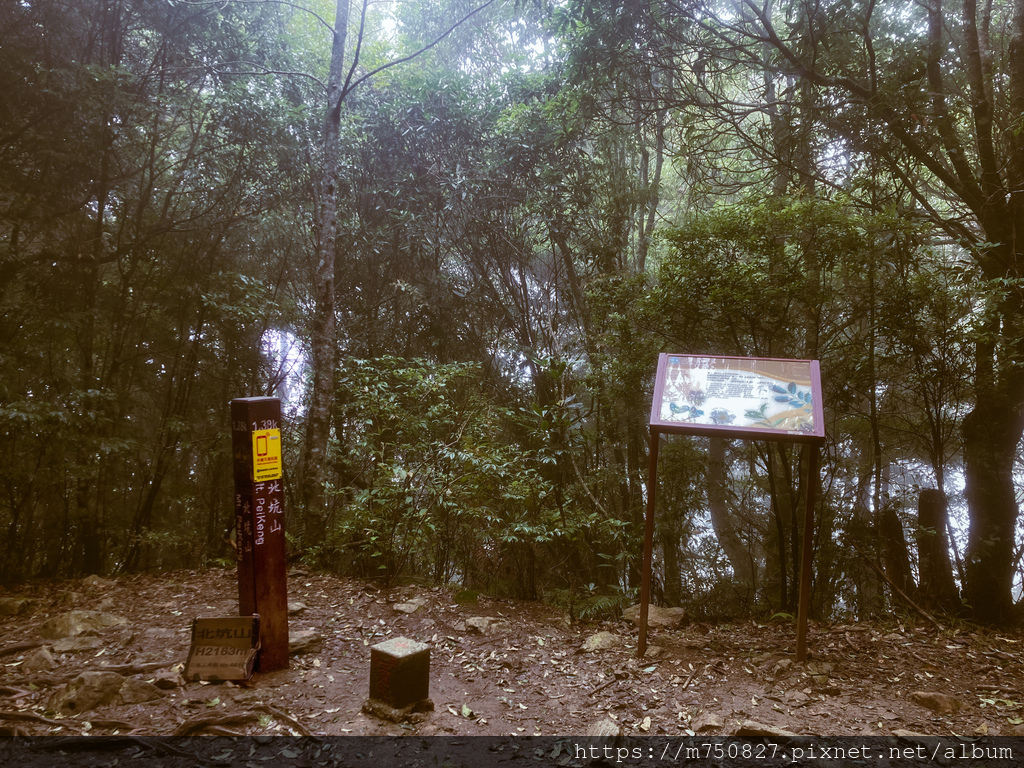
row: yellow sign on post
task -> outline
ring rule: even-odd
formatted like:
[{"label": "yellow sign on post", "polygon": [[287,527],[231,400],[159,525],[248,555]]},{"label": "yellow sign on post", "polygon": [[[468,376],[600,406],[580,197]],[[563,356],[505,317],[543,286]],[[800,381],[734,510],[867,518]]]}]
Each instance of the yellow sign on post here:
[{"label": "yellow sign on post", "polygon": [[280,429],[265,429],[252,431],[253,451],[253,481],[262,482],[279,479],[282,475],[282,457]]}]

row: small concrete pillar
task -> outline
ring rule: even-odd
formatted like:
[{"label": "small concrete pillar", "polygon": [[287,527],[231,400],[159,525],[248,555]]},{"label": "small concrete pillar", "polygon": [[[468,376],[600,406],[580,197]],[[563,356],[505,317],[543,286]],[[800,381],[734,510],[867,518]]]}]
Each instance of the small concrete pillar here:
[{"label": "small concrete pillar", "polygon": [[369,696],[363,711],[397,722],[408,718],[412,713],[432,711],[434,707],[429,698],[430,649],[428,645],[403,637],[397,637],[371,647]]}]

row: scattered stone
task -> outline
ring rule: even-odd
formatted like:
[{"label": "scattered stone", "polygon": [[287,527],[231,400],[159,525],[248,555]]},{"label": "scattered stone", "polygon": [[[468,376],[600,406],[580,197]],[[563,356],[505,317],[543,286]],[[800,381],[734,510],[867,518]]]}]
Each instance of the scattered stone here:
[{"label": "scattered stone", "polygon": [[318,652],[322,647],[323,637],[313,630],[308,629],[289,632],[289,655],[297,655]]},{"label": "scattered stone", "polygon": [[623,644],[623,639],[614,633],[607,631],[603,631],[595,634],[586,639],[580,648],[580,652],[593,652],[602,650],[606,650],[618,647]]},{"label": "scattered stone", "polygon": [[734,734],[738,738],[750,739],[753,738],[790,738],[797,737],[798,734],[775,726],[767,725],[751,720],[746,720],[741,723]]},{"label": "scattered stone", "polygon": [[37,601],[28,597],[4,597],[0,599],[0,617],[15,616],[26,614],[36,607]]},{"label": "scattered stone", "polygon": [[778,661],[772,668],[772,674],[777,675],[788,673],[791,669],[794,663],[792,659],[785,658]]},{"label": "scattered stone", "polygon": [[585,735],[590,738],[607,739],[611,742],[607,746],[612,746],[622,741],[625,735],[620,724],[607,717],[605,717],[591,724],[587,729]]},{"label": "scattered stone", "polygon": [[397,603],[392,606],[394,611],[408,614],[412,614],[418,611],[423,607],[421,604],[413,602],[406,602],[402,603]]},{"label": "scattered stone", "polygon": [[174,668],[165,668],[157,671],[154,676],[153,683],[156,687],[162,690],[168,690],[184,686],[185,681],[180,671]]},{"label": "scattered stone", "polygon": [[960,700],[943,693],[922,691],[915,691],[910,694],[909,699],[919,705],[940,714],[952,714],[957,712],[962,708],[963,704]]},{"label": "scattered stone", "polygon": [[490,617],[470,617],[465,620],[465,627],[467,632],[490,636],[507,633],[511,631],[511,626],[507,620]]},{"label": "scattered stone", "polygon": [[833,666],[829,663],[817,660],[812,660],[805,663],[803,670],[805,675],[809,676],[816,685],[827,685]]},{"label": "scattered stone", "polygon": [[74,610],[54,617],[41,624],[38,635],[46,639],[55,639],[78,636],[88,632],[101,630],[117,626],[125,625],[129,622],[125,618],[111,614],[98,611],[80,610]]},{"label": "scattered stone", "polygon": [[165,697],[165,693],[156,684],[133,678],[124,679],[116,698],[117,703],[128,705],[142,703]]},{"label": "scattered stone", "polygon": [[714,713],[710,713],[704,712],[691,724],[691,729],[696,733],[700,733],[718,730],[724,728],[724,723],[718,715]]},{"label": "scattered stone", "polygon": [[114,582],[103,578],[95,574],[82,578],[82,583],[87,586],[106,587],[110,587],[114,586]]},{"label": "scattered stone", "polygon": [[56,640],[52,645],[54,652],[61,653],[68,653],[89,652],[96,651],[103,647],[104,643],[102,639],[98,637],[67,637]]},{"label": "scattered stone", "polygon": [[42,646],[29,655],[22,664],[22,669],[26,671],[47,671],[52,669],[57,665],[50,648],[46,646]]},{"label": "scattered stone", "polygon": [[113,609],[116,605],[115,601],[112,597],[108,596],[102,599],[97,605],[97,610],[104,612],[108,612]]},{"label": "scattered stone", "polygon": [[71,681],[63,688],[54,693],[49,702],[49,708],[64,715],[71,715],[91,710],[99,706],[113,702],[126,678],[114,672],[83,672]]},{"label": "scattered stone", "polygon": [[287,607],[288,615],[299,615],[308,610],[308,606],[300,601],[296,601],[292,602],[288,602]]},{"label": "scattered stone", "polygon": [[489,636],[509,633],[511,630],[510,624],[507,620],[499,619],[492,622],[487,628],[485,634]]},{"label": "scattered stone", "polygon": [[[648,605],[648,616],[647,623],[649,628],[674,628],[683,624],[686,620],[686,614],[685,609],[676,607],[672,608],[665,608],[654,605]],[[629,607],[623,611],[623,618],[639,626],[640,620],[640,604]]]},{"label": "scattered stone", "polygon": [[812,660],[805,663],[804,670],[809,676],[827,676],[831,674],[833,668],[833,664],[817,660]]}]

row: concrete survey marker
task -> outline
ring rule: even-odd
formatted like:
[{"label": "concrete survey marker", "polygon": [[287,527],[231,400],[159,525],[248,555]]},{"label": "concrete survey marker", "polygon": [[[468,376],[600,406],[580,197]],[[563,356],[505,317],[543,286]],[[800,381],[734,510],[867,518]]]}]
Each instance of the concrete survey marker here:
[{"label": "concrete survey marker", "polygon": [[429,645],[399,636],[371,647],[369,699],[364,707],[365,711],[383,718],[396,721],[405,719],[412,713],[430,711],[434,708],[429,698],[430,651]]}]

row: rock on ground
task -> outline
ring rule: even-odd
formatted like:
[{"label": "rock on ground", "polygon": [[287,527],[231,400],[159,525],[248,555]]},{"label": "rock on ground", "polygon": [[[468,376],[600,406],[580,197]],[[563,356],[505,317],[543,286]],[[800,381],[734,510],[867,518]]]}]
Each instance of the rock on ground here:
[{"label": "rock on ground", "polygon": [[127,624],[127,619],[116,615],[97,611],[81,610],[73,610],[49,619],[39,627],[39,636],[45,639],[57,639],[78,636],[90,631],[97,631]]},{"label": "rock on ground", "polygon": [[[649,628],[675,628],[680,626],[686,621],[686,613],[684,608],[664,608],[654,605],[649,605],[647,623]],[[623,618],[639,626],[640,620],[640,604],[629,607],[623,611]]]},{"label": "rock on ground", "polygon": [[154,675],[153,683],[156,687],[164,690],[168,690],[183,687],[186,683],[180,671],[172,667],[158,670]]},{"label": "rock on ground", "polygon": [[114,701],[126,679],[119,674],[112,672],[83,672],[72,680],[64,687],[55,692],[50,700],[49,708],[66,715],[72,715],[87,711]]},{"label": "rock on ground", "polygon": [[624,735],[621,725],[607,717],[605,717],[589,725],[585,735],[592,738],[607,739],[613,744],[620,742]]},{"label": "rock on ground", "polygon": [[147,702],[164,697],[165,693],[153,683],[133,678],[129,678],[124,680],[118,692],[116,699],[118,703],[129,705]]},{"label": "rock on ground", "polygon": [[97,637],[65,637],[55,641],[52,645],[53,650],[58,653],[72,653],[98,651],[104,644],[102,639]]},{"label": "rock on ground", "polygon": [[714,713],[708,713],[704,712],[691,724],[691,729],[696,733],[700,733],[718,730],[724,728],[724,723],[720,717]]},{"label": "rock on ground", "polygon": [[37,649],[25,659],[22,665],[22,669],[26,671],[47,671],[53,669],[57,663],[49,647],[44,646]]},{"label": "rock on ground", "polygon": [[507,633],[511,631],[511,627],[508,621],[491,617],[470,617],[465,620],[466,632],[481,634],[486,636],[490,636]]},{"label": "rock on ground", "polygon": [[755,738],[789,738],[798,736],[798,734],[779,727],[764,724],[751,720],[747,720],[742,722],[735,732],[735,737],[748,739]]},{"label": "rock on ground", "polygon": [[623,644],[623,639],[614,633],[606,631],[602,631],[588,637],[580,647],[581,652],[591,652],[610,649],[618,647]]},{"label": "rock on ground", "polygon": [[910,694],[910,700],[926,708],[941,714],[952,714],[957,712],[961,709],[962,705],[961,701],[949,695],[937,692],[915,691]]},{"label": "rock on ground", "polygon": [[31,612],[36,607],[37,601],[28,597],[2,597],[0,600],[0,617],[12,616],[16,616]]},{"label": "rock on ground", "polygon": [[323,637],[313,630],[306,629],[289,632],[289,654],[294,655],[317,652],[322,649]]},{"label": "rock on ground", "polygon": [[396,603],[392,606],[394,611],[407,614],[412,614],[423,608],[423,604],[421,603],[409,601],[411,602]]}]

